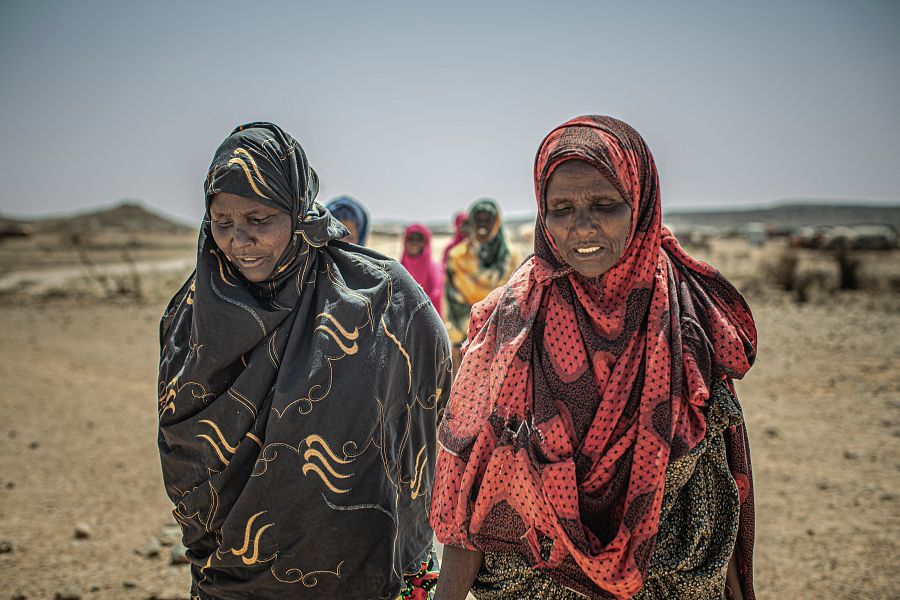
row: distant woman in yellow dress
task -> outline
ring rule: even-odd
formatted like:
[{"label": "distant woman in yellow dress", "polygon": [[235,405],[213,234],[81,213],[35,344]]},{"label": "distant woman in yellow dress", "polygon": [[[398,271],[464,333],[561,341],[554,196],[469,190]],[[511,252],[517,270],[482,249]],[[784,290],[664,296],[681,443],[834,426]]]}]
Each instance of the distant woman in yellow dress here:
[{"label": "distant woman in yellow dress", "polygon": [[486,297],[493,290],[503,285],[518,265],[520,257],[510,245],[505,234],[500,208],[494,200],[485,198],[475,202],[468,211],[470,232],[468,238],[453,247],[448,254],[446,265],[445,292],[447,301],[445,305],[445,318],[450,339],[456,355],[461,344],[466,338],[471,307]]}]

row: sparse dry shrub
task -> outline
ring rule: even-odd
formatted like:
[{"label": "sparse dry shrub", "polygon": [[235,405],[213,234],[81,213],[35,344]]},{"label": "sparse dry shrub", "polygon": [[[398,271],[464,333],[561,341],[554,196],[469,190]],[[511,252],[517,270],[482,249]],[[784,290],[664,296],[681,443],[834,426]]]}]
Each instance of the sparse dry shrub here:
[{"label": "sparse dry shrub", "polygon": [[128,274],[124,276],[113,277],[99,269],[92,258],[89,249],[89,243],[85,236],[78,233],[74,233],[69,236],[69,243],[75,248],[80,261],[89,279],[98,283],[106,296],[129,298],[140,301],[143,297],[140,274],[132,257],[126,245],[121,248],[121,254],[123,261],[128,267]]},{"label": "sparse dry shrub", "polygon": [[796,286],[794,290],[795,300],[799,303],[804,303],[808,302],[815,297],[817,293],[821,296],[822,293],[832,291],[832,287],[829,283],[832,277],[829,273],[823,270],[816,269],[801,271],[796,279]]},{"label": "sparse dry shrub", "polygon": [[861,262],[846,246],[842,244],[835,251],[835,259],[838,269],[838,287],[842,290],[855,290],[860,288],[860,268]]},{"label": "sparse dry shrub", "polygon": [[797,289],[798,279],[798,272],[799,258],[796,252],[791,249],[787,249],[780,254],[774,264],[770,265],[763,264],[763,268],[767,270],[770,279],[781,289],[787,291],[793,291]]},{"label": "sparse dry shrub", "polygon": [[894,275],[886,278],[886,282],[888,291],[896,294],[900,294],[900,276]]}]

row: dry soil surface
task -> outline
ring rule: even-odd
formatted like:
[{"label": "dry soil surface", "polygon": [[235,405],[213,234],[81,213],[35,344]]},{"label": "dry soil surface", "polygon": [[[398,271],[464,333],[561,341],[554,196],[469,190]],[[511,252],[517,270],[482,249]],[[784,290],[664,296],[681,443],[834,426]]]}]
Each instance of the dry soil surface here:
[{"label": "dry soil surface", "polygon": [[[188,597],[189,574],[185,566],[172,564],[167,527],[174,523],[163,489],[156,447],[156,395],[157,319],[166,301],[160,296],[138,301],[67,298],[42,299],[25,295],[1,298],[0,371],[0,598],[171,599]],[[758,525],[756,567],[757,588],[760,599],[900,598],[896,561],[900,547],[900,311],[897,297],[848,293],[800,306],[787,296],[769,294],[751,302],[760,330],[759,361],[738,388],[748,422],[755,473]]]}]

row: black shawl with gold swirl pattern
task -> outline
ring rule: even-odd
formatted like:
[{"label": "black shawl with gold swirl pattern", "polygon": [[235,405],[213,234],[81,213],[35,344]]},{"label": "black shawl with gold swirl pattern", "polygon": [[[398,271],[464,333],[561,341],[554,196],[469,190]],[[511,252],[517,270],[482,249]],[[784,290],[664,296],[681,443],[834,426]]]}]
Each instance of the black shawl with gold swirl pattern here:
[{"label": "black shawl with gold swirl pattern", "polygon": [[[200,233],[196,271],[173,298],[162,319],[159,379],[159,446],[166,490],[173,503],[192,565],[193,594],[201,598],[391,598],[399,592],[404,572],[417,570],[430,551],[433,536],[427,517],[434,468],[436,424],[449,392],[449,352],[445,330],[429,299],[399,264],[375,252],[338,241],[347,231],[314,200],[319,184],[299,144],[272,123],[252,123],[236,129],[217,150],[205,184],[207,211]],[[258,284],[249,283],[229,264],[211,237],[208,208],[213,194],[223,191],[254,199],[291,214],[296,232],[271,277]]]}]

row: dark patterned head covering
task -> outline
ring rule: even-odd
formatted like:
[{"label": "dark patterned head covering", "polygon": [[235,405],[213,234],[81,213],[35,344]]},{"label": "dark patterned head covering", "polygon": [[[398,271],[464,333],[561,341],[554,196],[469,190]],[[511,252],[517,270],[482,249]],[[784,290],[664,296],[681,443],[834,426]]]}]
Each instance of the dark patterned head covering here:
[{"label": "dark patterned head covering", "polygon": [[[628,125],[610,117],[587,116],[574,119],[553,130],[543,141],[535,159],[534,177],[539,213],[536,223],[535,254],[510,277],[509,282],[472,308],[468,342],[439,435],[441,445],[431,519],[440,542],[490,551],[515,552],[564,586],[592,597],[626,599],[641,590],[656,543],[667,465],[701,443],[708,429],[704,412],[713,384],[741,377],[754,362],[757,329],[742,296],[717,270],[688,256],[660,221],[660,197],[655,163],[642,137]],[[599,277],[587,280],[562,260],[544,223],[545,190],[554,169],[567,160],[581,160],[597,168],[621,193],[632,209],[631,232],[619,262]],[[731,468],[746,505],[752,513],[749,466],[739,451]],[[741,569],[748,583],[749,554],[745,553]]]},{"label": "dark patterned head covering", "polygon": [[437,417],[447,393],[449,356],[445,331],[427,296],[398,263],[365,248],[332,242],[346,235],[346,228],[315,200],[318,181],[298,143],[274,124],[253,123],[237,128],[217,150],[204,187],[207,209],[215,193],[227,191],[291,214],[295,233],[272,275],[260,283],[249,283],[226,259],[211,237],[208,210],[200,232],[196,270],[170,303],[162,319],[159,379],[159,447],[165,486],[183,530],[194,583],[193,596],[254,598],[391,597],[398,595],[405,573],[416,573],[428,559],[433,535],[426,518],[433,471]]},{"label": "dark patterned head covering", "polygon": [[344,195],[330,200],[327,205],[328,210],[338,219],[342,221],[349,221],[355,224],[357,230],[358,244],[365,245],[367,239],[369,227],[369,217],[367,211],[361,202],[350,196]]}]

